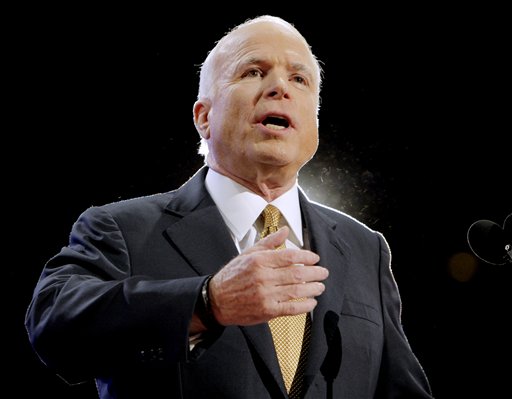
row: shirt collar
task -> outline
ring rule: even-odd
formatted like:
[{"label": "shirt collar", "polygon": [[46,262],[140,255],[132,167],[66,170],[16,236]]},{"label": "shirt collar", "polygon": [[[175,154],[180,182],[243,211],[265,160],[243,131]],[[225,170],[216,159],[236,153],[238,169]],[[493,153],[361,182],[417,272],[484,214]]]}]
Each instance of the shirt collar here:
[{"label": "shirt collar", "polygon": [[[267,204],[266,200],[248,189],[229,178],[209,168],[205,182],[207,189],[218,208],[225,222],[232,233],[237,240],[241,241],[248,231],[253,225]],[[297,183],[296,181],[292,188],[273,201],[271,203],[280,209],[283,216],[291,230],[292,235],[299,247],[303,247],[302,225]]]}]

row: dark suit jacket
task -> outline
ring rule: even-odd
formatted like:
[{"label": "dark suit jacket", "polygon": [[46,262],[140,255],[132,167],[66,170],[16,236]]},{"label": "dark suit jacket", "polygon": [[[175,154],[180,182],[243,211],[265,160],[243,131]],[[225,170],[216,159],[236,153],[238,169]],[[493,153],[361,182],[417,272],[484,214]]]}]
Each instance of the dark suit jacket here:
[{"label": "dark suit jacket", "polygon": [[[286,398],[268,324],[247,327],[229,326],[205,335],[201,343],[189,352],[188,327],[202,283],[207,275],[214,273],[238,254],[237,250],[218,210],[205,188],[204,181],[207,168],[202,168],[192,179],[176,191],[124,201],[86,210],[73,226],[69,245],[46,264],[27,314],[26,325],[32,344],[43,361],[70,383],[95,377],[101,398],[217,398],[232,399],[255,398]],[[307,398],[430,398],[428,382],[404,335],[400,320],[400,297],[390,269],[390,251],[383,237],[347,215],[311,202],[301,193],[300,201],[304,225],[311,249],[320,255],[320,264],[330,269],[326,289],[313,313],[312,340],[306,372]]]}]

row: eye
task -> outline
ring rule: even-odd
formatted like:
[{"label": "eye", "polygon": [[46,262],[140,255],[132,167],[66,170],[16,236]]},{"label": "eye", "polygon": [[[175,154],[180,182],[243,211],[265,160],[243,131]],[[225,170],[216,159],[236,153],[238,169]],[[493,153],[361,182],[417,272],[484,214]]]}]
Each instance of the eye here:
[{"label": "eye", "polygon": [[252,69],[250,69],[243,73],[242,78],[243,78],[250,77],[248,78],[257,77],[261,77],[263,74],[261,70],[254,68]]},{"label": "eye", "polygon": [[302,85],[306,85],[308,84],[307,79],[300,75],[295,75],[291,77],[293,81]]}]

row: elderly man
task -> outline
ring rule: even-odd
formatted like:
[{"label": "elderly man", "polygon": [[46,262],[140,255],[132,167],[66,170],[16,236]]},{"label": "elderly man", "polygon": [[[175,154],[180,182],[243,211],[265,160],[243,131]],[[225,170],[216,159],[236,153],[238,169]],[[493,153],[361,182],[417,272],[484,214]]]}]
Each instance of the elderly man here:
[{"label": "elderly man", "polygon": [[318,116],[321,69],[305,38],[287,21],[265,15],[239,25],[220,40],[202,64],[198,98],[193,109],[195,127],[201,136],[206,165],[178,190],[91,208],[85,211],[72,228],[69,245],[46,263],[27,314],[26,325],[33,346],[47,365],[69,382],[95,378],[101,399],[112,398],[368,398],[431,398],[428,382],[404,335],[400,321],[400,298],[390,268],[390,251],[383,236],[341,212],[310,202],[297,185],[298,172],[315,154],[318,144]]}]

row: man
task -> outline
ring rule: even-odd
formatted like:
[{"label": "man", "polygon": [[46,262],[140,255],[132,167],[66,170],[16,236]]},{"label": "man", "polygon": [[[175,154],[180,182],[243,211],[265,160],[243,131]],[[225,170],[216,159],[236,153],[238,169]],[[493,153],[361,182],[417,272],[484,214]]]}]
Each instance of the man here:
[{"label": "man", "polygon": [[[201,136],[206,165],[177,191],[90,208],[84,212],[73,227],[69,245],[47,263],[27,313],[26,324],[32,344],[45,363],[70,382],[95,377],[100,398],[373,398],[431,398],[429,384],[405,337],[400,322],[400,298],[389,267],[390,253],[384,237],[344,214],[308,201],[297,185],[298,170],[315,154],[318,142],[318,115],[321,69],[305,40],[293,26],[279,18],[264,16],[240,25],[220,40],[202,65],[198,99],[193,108],[195,126]],[[291,334],[289,324],[299,321],[298,335]],[[288,334],[281,342],[276,329]],[[264,220],[259,215],[268,210],[272,213]]]}]

